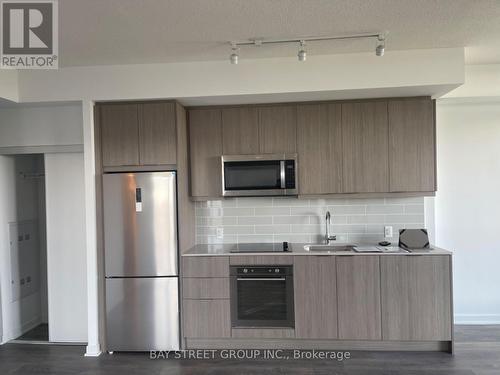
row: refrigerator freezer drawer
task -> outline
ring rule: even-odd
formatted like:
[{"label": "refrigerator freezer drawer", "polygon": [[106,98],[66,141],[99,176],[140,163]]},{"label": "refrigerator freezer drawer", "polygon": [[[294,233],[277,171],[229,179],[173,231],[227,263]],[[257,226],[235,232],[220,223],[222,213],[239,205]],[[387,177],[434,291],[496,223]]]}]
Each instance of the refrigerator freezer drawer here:
[{"label": "refrigerator freezer drawer", "polygon": [[176,177],[175,172],[152,172],[150,173],[124,173],[104,174],[103,180],[104,231],[105,253],[106,277],[178,276],[177,261],[177,220],[176,197]]},{"label": "refrigerator freezer drawer", "polygon": [[107,338],[107,351],[137,351],[160,350],[179,350],[179,315],[178,292],[178,277],[163,277],[161,278],[116,278],[106,279],[106,304],[107,320],[106,324]]}]

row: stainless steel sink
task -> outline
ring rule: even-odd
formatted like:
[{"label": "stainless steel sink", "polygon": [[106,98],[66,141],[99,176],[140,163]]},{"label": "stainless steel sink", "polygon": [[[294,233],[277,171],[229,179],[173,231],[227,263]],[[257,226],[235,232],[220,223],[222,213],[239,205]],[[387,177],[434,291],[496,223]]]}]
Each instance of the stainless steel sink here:
[{"label": "stainless steel sink", "polygon": [[348,244],[327,244],[329,245],[323,244],[308,244],[310,245],[305,245],[304,248],[307,251],[316,251],[333,252],[337,252],[354,251],[353,249],[354,245]]}]

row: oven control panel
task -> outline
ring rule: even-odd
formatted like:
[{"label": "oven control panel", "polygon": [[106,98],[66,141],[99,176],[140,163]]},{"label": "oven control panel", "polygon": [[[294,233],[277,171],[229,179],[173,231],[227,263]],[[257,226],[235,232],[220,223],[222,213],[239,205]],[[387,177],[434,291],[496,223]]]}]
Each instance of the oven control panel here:
[{"label": "oven control panel", "polygon": [[292,266],[269,266],[231,266],[231,275],[256,276],[264,276],[277,275],[275,276],[292,275]]}]

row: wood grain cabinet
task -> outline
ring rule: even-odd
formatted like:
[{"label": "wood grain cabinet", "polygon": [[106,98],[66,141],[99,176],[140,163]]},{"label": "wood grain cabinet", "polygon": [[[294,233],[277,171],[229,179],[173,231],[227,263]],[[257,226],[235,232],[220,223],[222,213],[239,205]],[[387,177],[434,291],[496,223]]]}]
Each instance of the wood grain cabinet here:
[{"label": "wood grain cabinet", "polygon": [[231,327],[230,306],[229,299],[195,300],[185,299],[183,302],[183,312],[184,322],[183,327],[184,337],[191,338],[226,338],[231,336]]},{"label": "wood grain cabinet", "polygon": [[435,152],[436,148],[434,112],[434,102],[429,98],[412,98],[413,99],[390,100],[388,106],[389,134],[389,156],[390,184],[389,188],[391,192],[429,192],[437,190],[435,177],[436,169],[436,161]]},{"label": "wood grain cabinet", "polygon": [[196,277],[201,278],[205,277],[209,278],[214,277],[214,278],[221,277],[229,277],[229,260],[227,256],[198,256],[194,257],[182,257],[182,277]]},{"label": "wood grain cabinet", "polygon": [[337,326],[337,300],[336,269],[336,256],[294,256],[294,263],[295,325],[295,337],[307,339],[335,339],[338,337]]},{"label": "wood grain cabinet", "polygon": [[299,184],[299,191],[301,195],[342,193],[342,164],[343,156],[341,119],[341,104],[309,104],[297,106],[297,149],[299,156],[298,170]]},{"label": "wood grain cabinet", "polygon": [[389,192],[388,134],[387,101],[364,101],[342,104],[342,129],[343,151],[343,193],[366,193]]},{"label": "wood grain cabinet", "polygon": [[99,106],[100,114],[101,143],[102,151],[102,163],[104,167],[115,166],[139,165],[139,110],[137,104],[106,104]]},{"label": "wood grain cabinet", "polygon": [[140,121],[139,132],[139,145],[140,165],[147,165],[177,164],[176,120],[176,111],[174,103],[146,103],[139,105],[139,117]]},{"label": "wood grain cabinet", "polygon": [[194,197],[209,197],[207,198],[220,197],[222,194],[221,158],[222,152],[222,115],[220,109],[195,109],[189,111],[190,155],[191,177],[191,195]]},{"label": "wood grain cabinet", "polygon": [[152,165],[177,164],[176,114],[175,103],[169,102],[156,102],[152,103],[119,104],[113,103],[99,104],[102,154],[102,163],[103,167],[137,166]]},{"label": "wood grain cabinet", "polygon": [[452,320],[451,315],[451,289],[450,256],[433,255],[401,256],[381,256],[381,299],[382,321],[382,336],[383,340],[432,341],[451,341]]},{"label": "wood grain cabinet", "polygon": [[[199,199],[220,198],[222,191],[220,156],[234,154],[265,154],[298,153],[299,194],[303,196],[334,194],[362,194],[371,195],[393,193],[416,193],[428,195],[436,191],[436,163],[435,106],[434,101],[428,97],[377,99],[290,104],[256,105],[206,108],[193,108],[189,111],[191,160],[192,196]],[[135,161],[138,153],[131,149],[124,151],[111,146],[109,152],[103,156],[112,162],[122,159]],[[128,130],[119,137],[134,137],[135,129],[133,122],[120,119],[114,122],[123,122]],[[118,132],[112,126],[108,132]],[[134,107],[128,110],[133,116]]]},{"label": "wood grain cabinet", "polygon": [[194,256],[192,257],[182,257],[182,295],[183,301],[182,306],[183,336],[187,338],[226,338],[231,336],[230,296],[229,283],[229,258],[225,256]]},{"label": "wood grain cabinet", "polygon": [[381,325],[380,269],[379,262],[379,256],[341,256],[337,257],[338,332],[339,339],[358,340],[382,340]]},{"label": "wood grain cabinet", "polygon": [[254,107],[237,107],[235,108],[228,108],[222,109],[222,150],[224,155],[259,154],[259,131],[258,110]]},{"label": "wood grain cabinet", "polygon": [[277,105],[274,106],[259,107],[259,141],[260,153],[264,154],[287,153],[295,153],[297,146],[296,142],[297,120],[296,105]]}]

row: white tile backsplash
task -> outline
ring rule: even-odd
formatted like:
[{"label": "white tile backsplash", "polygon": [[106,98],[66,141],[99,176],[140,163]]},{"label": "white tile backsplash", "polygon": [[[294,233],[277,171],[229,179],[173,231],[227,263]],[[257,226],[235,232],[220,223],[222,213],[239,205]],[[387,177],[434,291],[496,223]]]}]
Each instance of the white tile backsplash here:
[{"label": "white tile backsplash", "polygon": [[[325,213],[329,210],[332,216],[331,234],[335,234],[339,242],[377,242],[384,239],[384,225],[393,225],[394,237],[387,240],[397,242],[399,229],[424,227],[424,197],[359,199],[301,199],[286,197],[270,198],[238,198],[201,202],[196,202],[196,243],[268,242],[320,242],[325,232]],[[217,237],[218,228],[222,229],[223,236]]]}]

